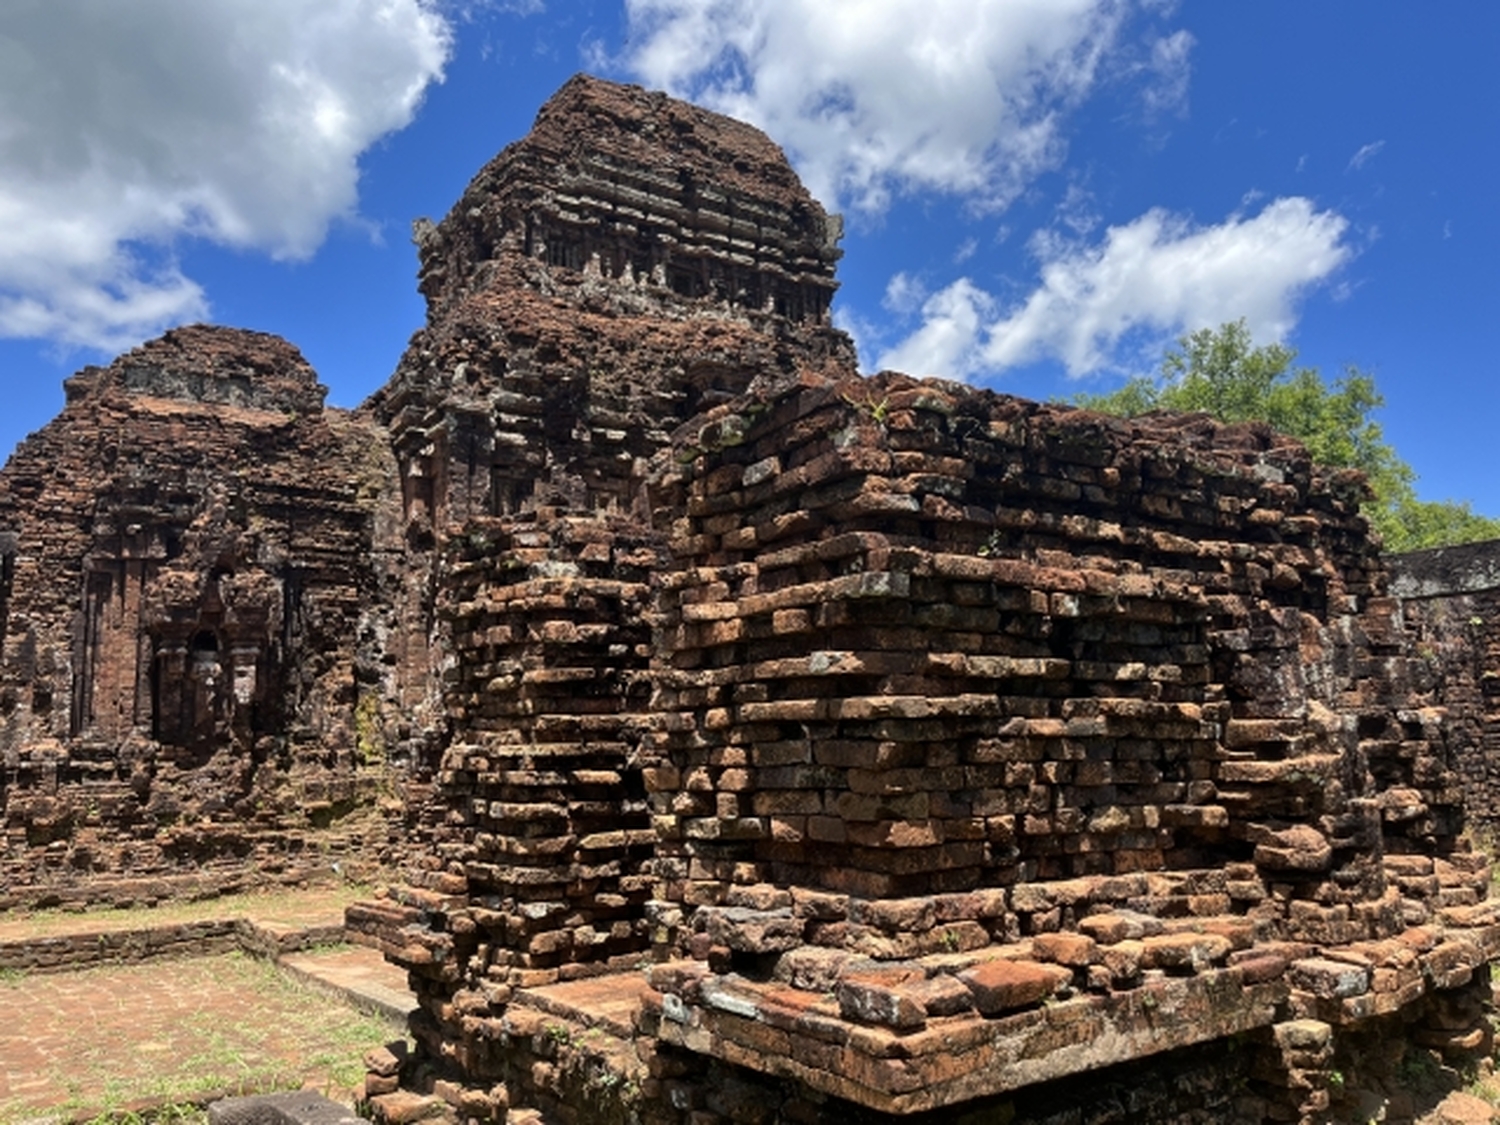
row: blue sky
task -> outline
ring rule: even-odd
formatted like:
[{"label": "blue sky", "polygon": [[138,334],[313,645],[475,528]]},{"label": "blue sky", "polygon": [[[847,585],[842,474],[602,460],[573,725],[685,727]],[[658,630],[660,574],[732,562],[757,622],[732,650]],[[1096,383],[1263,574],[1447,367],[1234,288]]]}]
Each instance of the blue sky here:
[{"label": "blue sky", "polygon": [[836,316],[857,337],[863,365],[940,374],[1039,399],[1107,389],[1153,366],[1180,332],[1245,316],[1260,340],[1284,339],[1329,377],[1351,362],[1374,374],[1388,404],[1379,417],[1426,499],[1463,499],[1500,516],[1500,476],[1489,469],[1500,421],[1496,357],[1500,352],[1500,5],[1484,0],[1422,5],[1375,0],[1238,4],[1149,0],[339,0],[140,0],[102,7],[87,0],[7,0],[0,32],[0,457],[61,408],[61,379],[175,323],[205,319],[279,333],[303,348],[340,405],[353,406],[386,379],[423,315],[408,232],[412,217],[441,217],[484,161],[527,130],[541,102],[578,69],[669,90],[754,120],[784,146],[813,190],[848,221]]}]

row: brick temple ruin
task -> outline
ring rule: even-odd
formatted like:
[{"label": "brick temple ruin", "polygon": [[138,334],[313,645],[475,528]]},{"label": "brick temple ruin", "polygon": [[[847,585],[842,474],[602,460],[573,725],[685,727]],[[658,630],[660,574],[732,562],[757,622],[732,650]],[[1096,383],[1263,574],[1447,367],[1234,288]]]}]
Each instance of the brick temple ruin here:
[{"label": "brick temple ruin", "polygon": [[355,412],[326,408],[315,375],[291,344],[232,328],[186,327],[71,379],[62,415],[23,444],[0,475],[0,907],[145,902],[354,871],[390,882],[348,925],[406,969],[419,1000],[409,1054],[376,1057],[366,1088],[376,1120],[616,1122],[1263,1122],[1411,1117],[1394,1074],[1422,1050],[1472,1058],[1488,1050],[1489,963],[1500,951],[1488,860],[1464,829],[1500,818],[1487,756],[1500,728],[1500,564],[1494,547],[1388,565],[1361,515],[1363,479],[1314,466],[1302,446],[1263,427],[1164,414],[1128,421],[890,372],[864,379],[829,316],[841,230],[757,129],[659,95],[579,76],[543,107],[532,132],[483,168],[445,221],[415,229],[428,316],[387,385]]}]

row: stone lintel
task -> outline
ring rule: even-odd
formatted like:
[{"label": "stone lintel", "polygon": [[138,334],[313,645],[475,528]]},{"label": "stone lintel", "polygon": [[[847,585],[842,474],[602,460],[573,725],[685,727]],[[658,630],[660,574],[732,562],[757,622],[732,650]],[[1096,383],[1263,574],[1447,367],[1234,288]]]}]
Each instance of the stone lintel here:
[{"label": "stone lintel", "polygon": [[1391,571],[1391,593],[1398,598],[1416,600],[1500,589],[1500,557],[1496,541],[1481,542],[1429,549],[1388,556],[1387,561]]}]

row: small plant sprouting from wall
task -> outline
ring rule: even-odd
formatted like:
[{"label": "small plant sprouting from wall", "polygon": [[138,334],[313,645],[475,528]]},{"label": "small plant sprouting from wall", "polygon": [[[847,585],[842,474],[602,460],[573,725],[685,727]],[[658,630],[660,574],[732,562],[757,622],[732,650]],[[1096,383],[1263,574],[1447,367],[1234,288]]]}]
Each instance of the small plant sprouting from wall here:
[{"label": "small plant sprouting from wall", "polygon": [[878,425],[883,427],[886,423],[889,414],[890,406],[889,397],[883,397],[877,400],[872,395],[868,395],[862,400],[844,393],[843,398],[845,402],[867,416]]},{"label": "small plant sprouting from wall", "polygon": [[360,764],[367,766],[380,766],[386,763],[386,748],[380,710],[380,701],[374,693],[367,692],[361,695],[355,708],[354,717],[356,747]]}]

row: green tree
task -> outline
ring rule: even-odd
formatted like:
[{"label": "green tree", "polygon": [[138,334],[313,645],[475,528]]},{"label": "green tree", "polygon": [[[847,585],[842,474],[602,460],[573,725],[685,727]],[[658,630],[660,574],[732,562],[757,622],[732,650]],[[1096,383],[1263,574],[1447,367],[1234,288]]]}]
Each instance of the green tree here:
[{"label": "green tree", "polygon": [[1296,351],[1280,343],[1254,346],[1244,320],[1184,335],[1164,356],[1158,376],[1134,378],[1111,394],[1077,396],[1079,406],[1129,417],[1156,410],[1204,411],[1225,422],[1263,421],[1304,443],[1315,460],[1328,466],[1360,468],[1367,476],[1378,500],[1368,516],[1389,550],[1400,551],[1500,537],[1500,521],[1474,513],[1467,503],[1419,500],[1414,489],[1416,474],[1388,443],[1371,413],[1384,404],[1372,377],[1351,366],[1330,386],[1314,367],[1294,367]]}]

